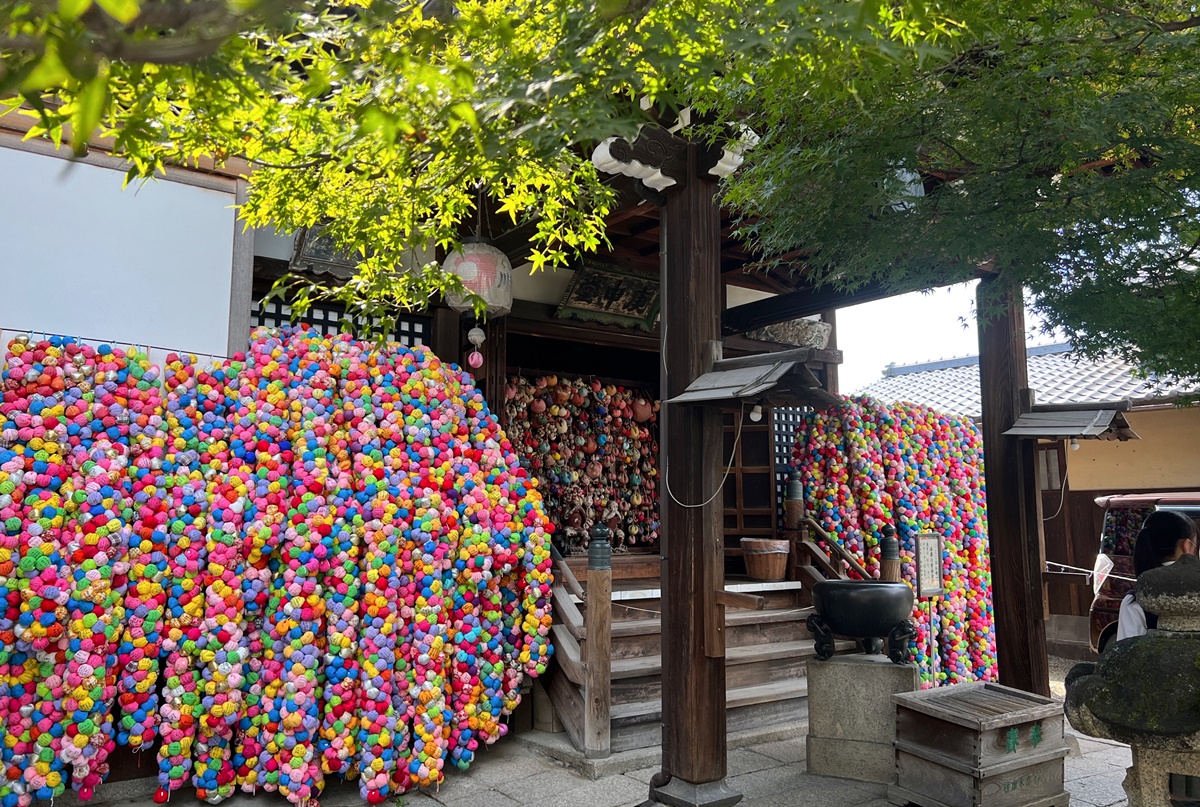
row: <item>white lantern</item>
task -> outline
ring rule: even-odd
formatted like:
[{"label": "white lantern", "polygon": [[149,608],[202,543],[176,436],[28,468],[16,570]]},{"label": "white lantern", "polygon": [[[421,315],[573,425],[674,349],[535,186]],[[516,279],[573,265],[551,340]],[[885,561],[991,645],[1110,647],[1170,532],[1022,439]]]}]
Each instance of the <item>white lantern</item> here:
[{"label": "white lantern", "polygon": [[[491,316],[503,316],[508,314],[512,307],[512,269],[510,261],[502,251],[484,242],[464,243],[461,249],[448,255],[442,265],[444,270],[459,277],[465,290],[479,296],[485,301],[487,313]],[[464,297],[457,295],[447,295],[447,304],[456,311],[463,312],[472,309],[471,303]]]}]

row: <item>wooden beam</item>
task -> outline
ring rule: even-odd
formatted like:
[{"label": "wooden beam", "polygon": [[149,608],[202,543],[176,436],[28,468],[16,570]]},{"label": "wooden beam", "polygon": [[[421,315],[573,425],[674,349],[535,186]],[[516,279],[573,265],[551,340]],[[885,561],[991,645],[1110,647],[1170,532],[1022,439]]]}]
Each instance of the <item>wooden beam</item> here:
[{"label": "wooden beam", "polygon": [[[631,207],[619,211],[609,216],[605,221],[606,227],[610,228],[633,218],[652,215],[657,219],[657,210],[650,202],[641,201]],[[633,227],[639,227],[642,225],[638,224]],[[652,226],[658,226],[657,222]]]},{"label": "wooden beam", "polygon": [[638,237],[645,236],[660,229],[662,225],[660,220],[656,214],[653,218],[647,217],[642,221],[631,225],[624,237]]},{"label": "wooden beam", "polygon": [[739,592],[721,590],[716,593],[716,601],[720,605],[751,610],[764,610],[768,601],[762,596]]},{"label": "wooden beam", "polygon": [[519,300],[514,302],[513,311],[506,319],[509,333],[581,342],[591,344],[658,352],[661,347],[656,329],[647,332],[564,319],[554,319],[555,306]]},{"label": "wooden beam", "polygon": [[[716,592],[724,589],[724,563],[720,508],[712,499],[721,479],[719,466],[723,436],[721,413],[714,407],[666,405],[660,417],[664,466],[671,494],[663,496],[663,680],[672,684],[663,688],[663,770],[673,778],[694,786],[723,781],[726,771],[725,661],[706,647],[705,636],[709,628],[724,632],[723,607],[716,602]],[[666,399],[682,393],[693,380],[708,370],[712,356],[709,345],[720,339],[721,297],[719,263],[721,217],[715,178],[697,171],[698,145],[687,144],[687,175],[682,187],[669,193],[663,210],[662,273],[665,371],[661,386]]]},{"label": "wooden beam", "polygon": [[735,334],[820,313],[826,309],[844,307],[886,298],[900,292],[889,289],[878,283],[871,283],[849,291],[828,286],[803,288],[789,293],[735,307],[725,311],[721,321],[724,334]]},{"label": "wooden beam", "polygon": [[1002,291],[996,276],[981,279],[977,291],[977,310],[986,313],[995,310],[998,295],[1003,303],[998,312],[979,322],[980,375],[988,518],[999,673],[1001,684],[1046,696],[1050,695],[1045,623],[1047,608],[1043,578],[1045,566],[1041,516],[1041,499],[1036,472],[1036,442],[1003,435],[1032,403],[1031,397],[1020,392],[1028,388],[1023,299],[1019,289]]}]

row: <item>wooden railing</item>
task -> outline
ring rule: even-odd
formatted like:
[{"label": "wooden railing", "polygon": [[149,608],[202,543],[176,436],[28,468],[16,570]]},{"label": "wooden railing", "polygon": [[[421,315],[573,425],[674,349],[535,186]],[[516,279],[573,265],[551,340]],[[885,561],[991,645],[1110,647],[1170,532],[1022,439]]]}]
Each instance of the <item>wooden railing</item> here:
[{"label": "wooden railing", "polygon": [[[552,632],[556,648],[555,657],[562,672],[570,682],[580,688],[578,693],[557,699],[556,709],[570,713],[559,715],[588,758],[603,758],[611,755],[611,597],[612,585],[611,552],[607,541],[601,541],[589,555],[586,591],[581,585],[556,548],[551,548],[556,579],[554,588],[555,616]],[[572,593],[586,606],[583,614],[572,598]]]},{"label": "wooden railing", "polygon": [[557,548],[552,545],[551,551],[556,580],[562,583],[568,590],[582,600],[586,600],[586,593]]},{"label": "wooden railing", "polygon": [[[555,617],[551,630],[560,675],[553,676],[548,682],[555,708],[575,744],[583,749],[587,758],[603,758],[611,755],[612,597],[611,551],[607,540],[593,541],[595,551],[589,551],[586,590],[578,581],[556,549],[552,550],[555,581],[553,589]],[[768,600],[758,595],[720,590],[714,593],[719,613],[723,616],[725,607],[764,610]]]},{"label": "wooden railing", "polygon": [[[862,566],[857,557],[824,531],[820,524],[810,517],[801,518],[801,525],[816,534],[824,543],[824,548],[807,539],[799,543],[821,567],[824,572],[826,565],[835,557],[844,563],[848,569],[856,574],[863,580],[869,580],[873,579],[872,575]],[[845,574],[830,568],[834,576],[841,577]],[[824,557],[824,561],[819,560],[817,556]]]}]

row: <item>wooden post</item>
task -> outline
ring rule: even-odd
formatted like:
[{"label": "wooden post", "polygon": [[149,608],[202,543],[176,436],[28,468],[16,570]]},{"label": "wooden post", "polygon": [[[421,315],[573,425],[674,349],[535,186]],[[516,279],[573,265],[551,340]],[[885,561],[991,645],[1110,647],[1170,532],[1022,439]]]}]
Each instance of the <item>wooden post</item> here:
[{"label": "wooden post", "polygon": [[462,346],[463,332],[460,314],[444,305],[440,305],[432,309],[433,319],[430,346],[441,360],[458,364],[462,363]]},{"label": "wooden post", "polygon": [[507,426],[507,414],[505,392],[507,381],[507,319],[503,317],[489,319],[485,327],[486,339],[481,350],[484,356],[484,366],[482,370],[482,378],[484,395],[502,428]]},{"label": "wooden post", "polygon": [[[827,391],[836,395],[839,391],[839,367],[838,363],[826,362],[825,367],[825,384]],[[838,338],[836,319],[836,309],[831,308],[821,312],[821,320],[833,326],[830,340],[826,348],[832,350],[837,350]]]},{"label": "wooden post", "polygon": [[879,580],[887,582],[902,582],[902,570],[899,555],[899,544],[894,527],[890,525],[885,525],[882,530],[882,537],[880,541],[880,567]]},{"label": "wooden post", "polygon": [[[670,490],[662,496],[663,610],[663,769],[673,780],[650,793],[662,804],[734,804],[741,798],[724,784],[727,763],[725,658],[706,651],[705,630],[724,633],[723,609],[716,601],[716,592],[724,588],[723,551],[719,495],[712,499],[721,481],[722,417],[717,407],[666,405],[663,467]],[[667,195],[662,215],[662,326],[665,369],[661,387],[664,399],[681,394],[694,379],[710,369],[711,343],[720,340],[720,209],[716,200],[717,180],[697,170],[698,145],[687,143],[684,186]]]},{"label": "wooden post", "polygon": [[[1029,406],[1028,385],[1023,302],[1020,290],[998,291],[999,280],[990,276],[980,281],[977,293],[977,308],[979,312],[980,375],[987,506],[1000,683],[1048,697],[1050,693],[1045,626],[1046,606],[1042,574],[1045,567],[1041,517],[1041,500],[1036,473],[1036,443],[1002,435]],[[998,294],[1003,305],[995,311]]]},{"label": "wooden post", "polygon": [[[714,407],[669,404],[660,413],[662,599],[663,771],[650,782],[651,803],[691,807],[730,807],[742,798],[725,783],[727,761],[724,638],[724,608],[717,600],[725,584],[720,494],[723,435],[721,412]],[[659,126],[647,125],[633,142],[617,137],[604,142],[593,151],[593,163],[602,170],[639,177],[639,193],[661,206],[661,395],[665,399],[681,394],[694,379],[709,370],[721,340],[720,209],[716,197],[719,173],[729,171],[722,163],[724,149],[691,142]],[[648,166],[656,176],[646,176]]]},{"label": "wooden post", "polygon": [[584,750],[586,758],[605,758],[611,755],[610,707],[611,703],[611,599],[612,585],[610,531],[603,525],[598,523],[592,530],[588,551],[587,594],[587,609],[585,615],[585,639],[587,648],[584,697]]}]

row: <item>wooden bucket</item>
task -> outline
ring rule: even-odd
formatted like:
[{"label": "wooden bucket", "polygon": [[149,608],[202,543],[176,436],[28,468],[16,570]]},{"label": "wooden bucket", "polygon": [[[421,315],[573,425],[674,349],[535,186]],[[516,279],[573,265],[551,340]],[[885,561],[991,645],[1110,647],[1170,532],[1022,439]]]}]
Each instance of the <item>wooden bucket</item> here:
[{"label": "wooden bucket", "polygon": [[776,581],[785,579],[790,544],[787,540],[764,539],[743,537],[740,542],[748,576],[755,580]]}]

